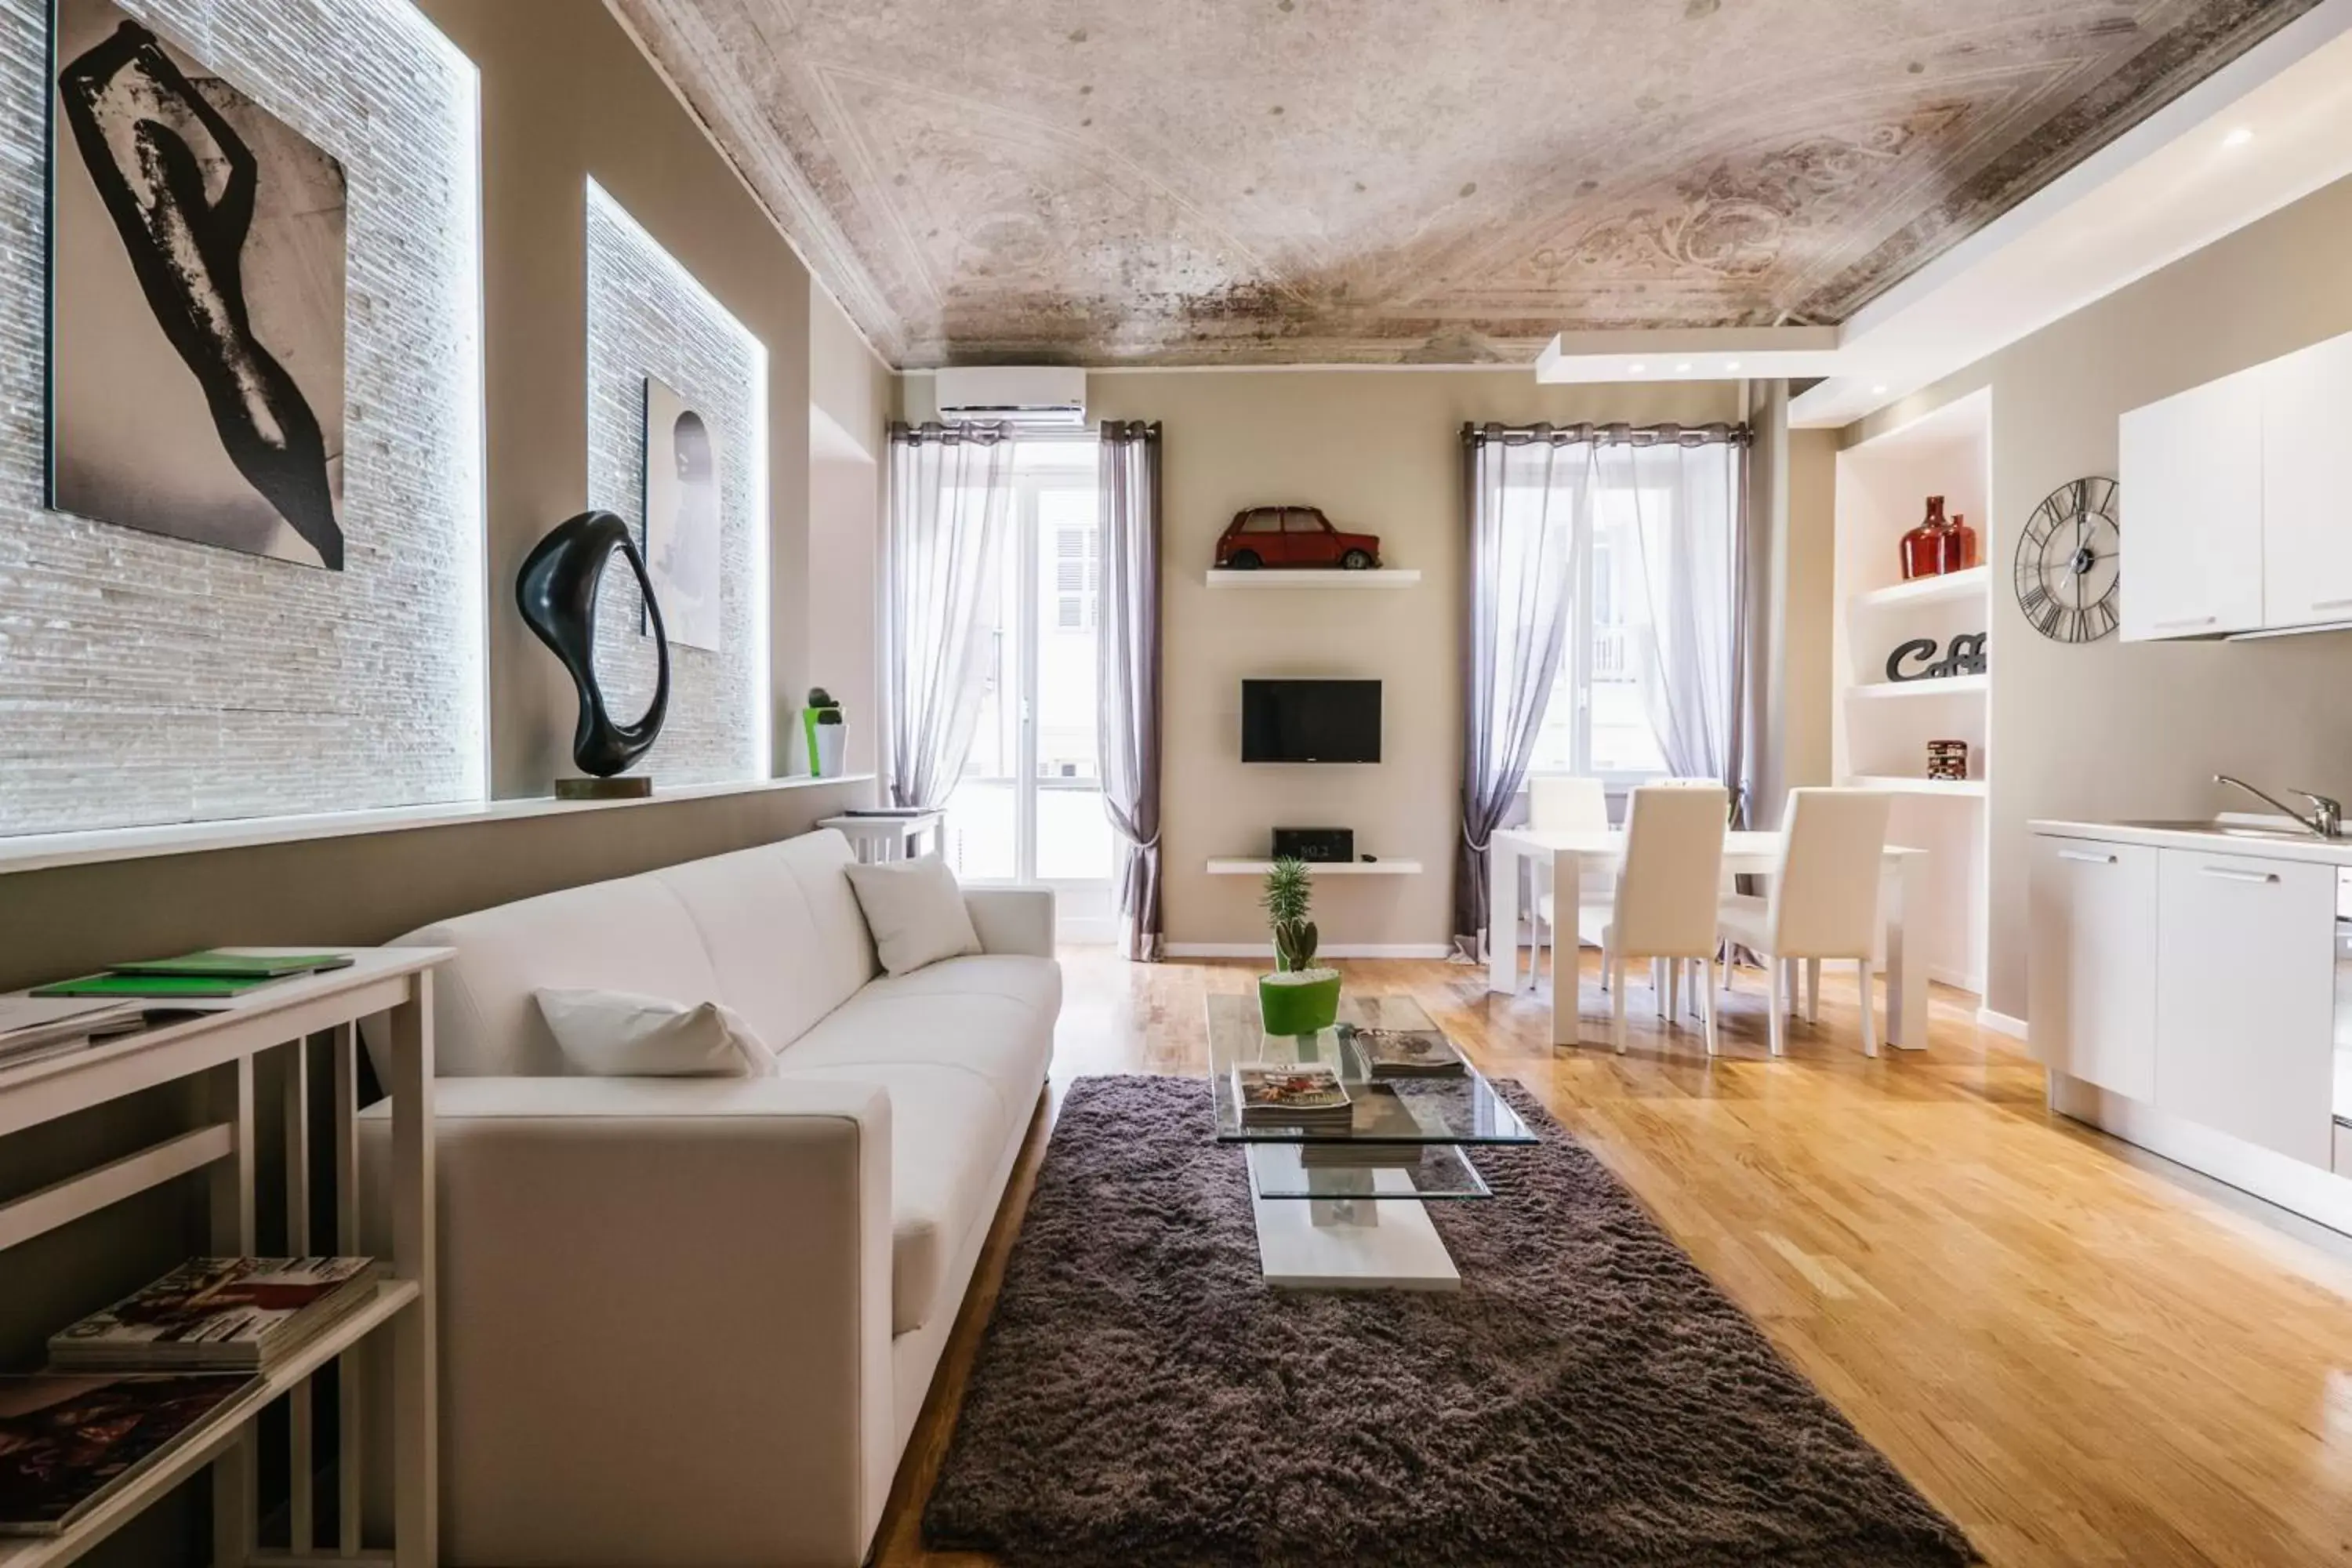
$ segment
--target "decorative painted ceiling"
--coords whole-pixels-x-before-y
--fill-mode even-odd
[[[1559,330],[1836,322],[2314,4],[2314,0],[612,0],[854,318],[899,366],[1015,360],[1095,364],[1523,362]]]

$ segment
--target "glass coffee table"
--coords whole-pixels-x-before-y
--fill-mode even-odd
[[[1537,1142],[1524,1121],[1467,1060],[1460,1076],[1371,1079],[1360,1049],[1337,1028],[1297,1037],[1264,1034],[1255,994],[1207,997],[1209,1072],[1218,1142],[1245,1144],[1262,1269],[1269,1285],[1299,1289],[1457,1289],[1459,1274],[1423,1205],[1425,1202],[1485,1199],[1490,1191],[1464,1151],[1471,1146]],[[1280,1066],[1319,1064],[1334,1068],[1352,1102],[1345,1129],[1244,1124],[1233,1068],[1251,1062]],[[1408,996],[1343,996],[1338,1018],[1357,1028],[1435,1029],[1423,1009]]]

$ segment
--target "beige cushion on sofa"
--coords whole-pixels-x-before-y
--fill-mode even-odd
[[[953,873],[939,857],[928,856],[918,859],[845,867],[846,874],[873,937],[881,965],[892,975],[901,975],[945,959],[982,952],[981,943]]]
[[[594,1077],[751,1077],[772,1073],[775,1054],[730,1009],[710,1001],[694,1005],[635,993],[587,989],[543,988],[535,993],[540,1010],[563,1055],[578,1072]]]

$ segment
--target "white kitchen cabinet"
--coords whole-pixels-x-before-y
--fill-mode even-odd
[[[2119,423],[2122,561],[2121,633],[2126,640],[2206,637],[2263,626],[2263,366],[2199,386],[2123,415]]]
[[[2159,849],[2157,927],[2155,1103],[2160,1110],[2326,1170],[2332,1163],[2335,867],[2198,849]]]
[[[2032,1051],[2053,1069],[2137,1100],[2153,1103],[2157,1095],[2157,1004],[2158,850],[2152,847],[2037,836],[2033,841],[2030,887],[2032,959],[2028,978]]]
[[[2347,498],[2352,498],[2352,444],[2344,437],[2346,420],[2352,413],[2352,334],[2326,342],[2262,366],[2263,625],[2275,627],[2352,620],[2352,532],[2343,522]]]

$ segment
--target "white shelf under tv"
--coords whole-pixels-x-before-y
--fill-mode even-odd
[[[1370,861],[1306,862],[1310,874],[1317,876],[1339,875],[1383,875],[1399,876],[1421,874],[1424,867],[1418,859],[1383,858]],[[1275,862],[1266,858],[1211,858],[1206,863],[1206,873],[1213,875],[1262,875],[1271,870]]]
[[[1204,581],[1211,588],[1379,590],[1405,588],[1420,584],[1423,573],[1416,569],[1383,568],[1351,570],[1337,567],[1314,569],[1207,569]]]

